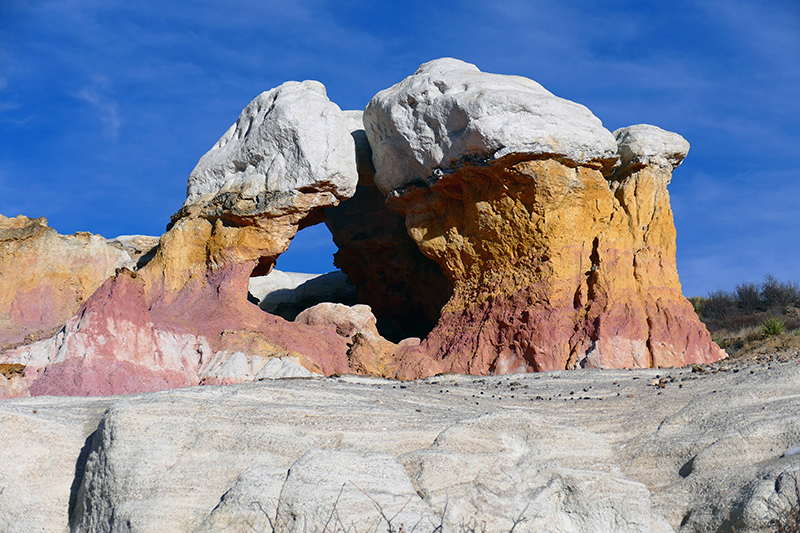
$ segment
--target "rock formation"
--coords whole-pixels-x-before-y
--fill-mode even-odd
[[[297,315],[304,310],[323,302],[338,303],[349,305],[354,305],[358,303],[355,288],[349,284],[347,275],[338,270],[322,274],[310,274],[290,272],[285,272],[274,269],[266,276],[251,277],[249,283],[249,296],[262,310],[282,317],[288,320],[294,320]]]
[[[609,132],[585,107],[555,97],[530,79],[487,74],[452,58],[423,64],[415,75],[375,96],[363,114],[338,110],[318,82],[290,82],[256,97],[189,177],[186,201],[160,239],[128,235],[109,241],[90,234],[60,237],[41,219],[0,219],[0,439],[0,531],[84,532],[405,531],[452,533],[464,531],[616,531],[655,533],[733,530],[754,533],[774,530],[783,512],[797,513],[800,440],[796,363],[736,368],[654,370],[724,357],[681,294],[675,261],[675,233],[666,185],[690,148],[681,136],[645,124]],[[308,296],[329,280],[284,276],[293,303],[315,302],[290,321],[266,312],[266,276],[299,229],[326,220],[340,249],[335,259],[370,306],[323,302]],[[402,337],[437,324],[425,339]],[[394,343],[380,335],[381,322],[395,331]]]
[[[516,531],[629,532],[681,533],[728,531],[763,533],[774,530],[779,511],[799,508],[794,482],[799,474],[797,449],[800,444],[797,383],[800,365],[785,364],[702,375],[691,370],[584,370],[483,377],[448,375],[406,384],[372,378],[292,379],[104,398],[26,398],[0,402],[0,487],[0,530],[54,532],[158,531],[191,532],[320,531],[327,520],[330,530],[388,531],[381,510],[397,530],[461,532],[471,524],[479,531],[507,532],[518,519]]]
[[[605,368],[669,367],[716,360],[723,356],[682,295],[675,262],[675,232],[666,188],[673,170],[685,156],[689,145],[678,135],[650,126],[635,126],[610,133],[586,107],[555,97],[531,79],[482,73],[474,66],[454,59],[441,59],[422,65],[415,74],[372,98],[363,117],[375,164],[375,182],[393,209],[404,215],[409,234],[426,256],[437,261],[454,286],[454,294],[444,307],[438,324],[420,348],[408,353],[413,367],[479,374],[521,372],[582,367]],[[436,365],[420,358],[426,354]]]
[[[138,270],[147,264],[155,255],[158,249],[160,237],[137,235],[122,235],[107,241],[111,245],[126,252],[130,255],[133,264],[129,267],[133,270]]]
[[[131,265],[132,258],[128,253],[113,246],[100,236],[84,232],[64,237],[48,226],[45,218],[30,219],[24,216],[9,218],[0,215],[0,350],[9,345],[22,342],[27,337],[29,342],[52,334],[52,329],[63,325],[78,309],[82,302],[119,268]]]
[[[136,273],[126,269],[104,283],[54,337],[4,352],[3,362],[25,366],[25,378],[30,394],[115,394],[158,390],[201,383],[225,383],[255,378],[272,357],[296,361],[309,370],[327,375],[348,370],[346,339],[324,329],[292,323],[265,313],[247,300],[250,274],[267,273],[299,228],[321,221],[326,208],[353,194],[357,180],[354,143],[341,110],[327,99],[322,84],[289,82],[260,95],[244,109],[238,120],[200,161],[189,179],[186,203],[174,217],[153,258]]]
[[[268,274],[278,256],[285,251],[298,229],[321,222],[324,215],[323,209],[353,195],[358,178],[354,157],[355,147],[342,112],[326,96],[324,87],[318,82],[306,81],[301,83],[287,82],[275,89],[261,94],[243,110],[238,120],[200,161],[189,177],[186,200],[162,240],[149,275],[164,283],[165,289],[174,292],[183,287],[194,274],[235,264],[254,263],[253,275]]]
[[[0,296],[0,363],[5,382],[0,395],[133,393],[200,384],[225,384],[285,375],[355,373],[412,380],[445,372],[492,374],[580,368],[639,368],[680,366],[723,358],[681,291],[675,260],[675,233],[666,185],[690,148],[681,136],[641,124],[610,133],[586,107],[556,97],[530,79],[481,73],[475,66],[451,58],[423,64],[415,75],[375,95],[364,112],[343,112],[329,100],[319,81],[289,82],[256,97],[189,175],[186,200],[156,244],[152,238],[124,236],[108,242],[93,236],[60,237],[38,220],[0,219],[2,282],[15,288]],[[280,309],[263,300],[262,307],[285,317],[268,314],[252,303],[257,277],[267,275],[299,229],[326,221],[339,248],[334,260],[342,269],[332,287],[354,286],[359,300],[371,307],[332,305],[335,301],[355,304],[346,293],[329,294],[326,276],[292,287],[292,302]],[[350,319],[372,308],[378,324]],[[41,252],[55,244],[67,246],[45,261]]]

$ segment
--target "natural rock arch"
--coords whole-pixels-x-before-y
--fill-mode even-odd
[[[674,168],[684,159],[689,144],[680,136],[646,124],[609,132],[586,107],[556,97],[530,79],[481,73],[474,65],[447,58],[422,65],[415,74],[374,96],[364,112],[341,112],[318,82],[288,82],[255,98],[190,174],[186,200],[163,235],[153,258],[136,272],[123,269],[102,285],[54,337],[4,350],[0,363],[24,366],[27,388],[14,386],[15,394],[114,394],[207,383],[224,383],[261,378],[269,360],[325,375],[353,372],[410,380],[443,372],[488,374],[585,367],[616,368],[679,366],[724,357],[681,292],[675,261],[675,233],[667,188]],[[330,304],[293,323],[264,312],[247,300],[250,276],[269,272],[299,229],[326,221],[339,248],[336,260],[378,316],[395,328],[394,340],[435,327],[422,343],[411,338],[394,345],[381,337],[365,307],[347,310]]]

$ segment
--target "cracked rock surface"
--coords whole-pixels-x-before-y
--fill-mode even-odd
[[[113,531],[267,531],[301,531],[321,524],[387,528],[381,512],[397,527],[429,532],[442,523],[445,531],[459,532],[464,524],[485,524],[489,532],[508,531],[517,519],[519,530],[705,532],[732,529],[753,533],[771,531],[775,501],[798,507],[792,483],[798,474],[797,450],[800,445],[800,398],[796,389],[800,366],[794,361],[765,365],[753,364],[705,375],[688,369],[646,370],[585,370],[485,377],[446,375],[408,383],[353,376],[269,381],[106,398],[28,398],[0,402],[0,419],[6,429],[0,437],[0,457],[7,467],[0,471],[0,526],[3,530],[100,532]]]

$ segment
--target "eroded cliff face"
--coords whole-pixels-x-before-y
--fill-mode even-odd
[[[675,260],[675,231],[666,188],[673,169],[685,157],[689,145],[679,136],[651,126],[635,126],[610,134],[587,109],[554,97],[539,86],[479,72],[473,66],[452,60],[440,60],[422,66],[415,75],[376,96],[366,110],[367,132],[376,155],[376,182],[388,192],[388,205],[404,215],[409,233],[424,254],[437,262],[454,285],[454,295],[444,307],[438,324],[420,348],[408,354],[414,366],[478,374],[535,371],[581,367],[624,368],[680,366],[724,357],[681,292]],[[385,152],[407,153],[417,164],[400,168]],[[543,116],[550,117],[545,123],[562,125],[559,130],[527,128]],[[422,364],[420,350],[434,362]],[[480,91],[489,84],[495,91]]]
[[[328,375],[347,371],[347,339],[323,328],[291,323],[262,311],[247,300],[249,277],[270,270],[299,228],[322,221],[324,209],[354,194],[357,178],[353,141],[341,110],[327,99],[324,87],[318,82],[290,82],[262,94],[245,108],[238,120],[198,164],[189,179],[186,203],[174,217],[152,260],[136,272],[125,270],[106,280],[110,273],[97,280],[103,286],[88,298],[56,336],[3,352],[3,362],[23,366],[27,388],[17,387],[9,394],[114,394],[151,391],[180,386],[256,379],[271,359],[289,358],[311,371]]]
[[[582,167],[569,167],[552,159],[497,162],[491,165],[467,168],[446,177],[428,189],[412,189],[391,199],[390,204],[405,213],[409,232],[424,253],[439,263],[456,288],[432,334],[424,341],[428,354],[447,363],[443,370],[481,374],[535,371],[582,367],[605,368],[667,367],[719,359],[721,355],[681,292],[675,261],[675,235],[662,171],[648,168],[632,174],[616,185],[616,192],[599,171]],[[644,203],[629,195],[633,192],[647,196]]]
[[[61,235],[48,226],[46,218],[29,218],[21,215],[11,219],[0,215],[0,349],[7,345],[21,342],[26,338],[33,340],[42,335],[48,336],[53,328],[60,327],[100,285],[120,267],[129,266],[132,260],[127,252],[111,245],[102,237],[85,232],[67,236]]]

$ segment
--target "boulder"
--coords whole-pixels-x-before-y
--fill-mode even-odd
[[[424,64],[410,77],[374,96],[365,109],[364,121],[376,171],[374,181],[384,194],[408,184],[455,171],[468,161],[483,162],[500,159],[515,154],[553,158],[565,163],[605,170],[615,164],[617,147],[614,137],[586,107],[555,96],[534,81],[521,77],[483,73],[474,65],[452,58],[442,58]]]
[[[317,205],[335,205],[339,199],[353,196],[357,180],[354,143],[347,125],[347,118],[338,107],[327,98],[325,87],[317,81],[290,82],[258,95],[242,112],[238,120],[200,160],[188,179],[186,206],[222,200],[232,194],[245,204],[265,199],[264,195],[276,197],[285,196],[284,201],[262,206],[262,215],[270,211],[276,212],[289,206],[288,198],[299,197],[308,189],[318,197]]]
[[[12,344],[18,344],[26,339],[30,342],[53,334],[53,328],[59,328],[77,311],[82,302],[119,268],[133,265],[130,254],[111,245],[102,237],[85,231],[64,237],[48,226],[46,218],[29,218],[21,215],[11,219],[0,215],[0,351]]]
[[[450,58],[424,64],[414,75],[375,96],[365,109],[364,120],[376,167],[375,184],[386,194],[389,207],[404,215],[408,232],[425,255],[437,262],[455,289],[422,348],[409,351],[413,364],[398,367],[418,368],[421,353],[438,362],[436,369],[477,374],[535,371],[581,367],[612,368],[669,367],[716,360],[724,356],[681,293],[675,260],[675,231],[666,188],[673,170],[686,154],[688,143],[679,136],[651,126],[635,126],[611,134],[587,108],[554,96],[534,82],[517,77],[481,73],[476,67]]]
[[[348,340],[347,361],[349,371],[354,373],[382,377],[397,377],[397,371],[394,362],[398,349],[419,344],[419,339],[409,339],[395,344],[382,337],[377,328],[377,321],[369,306],[362,304],[351,306],[329,303],[322,303],[305,310],[298,315],[294,322],[333,331]]]
[[[356,334],[369,332],[375,335],[379,335],[376,325],[376,319],[369,306],[361,304],[350,306],[328,302],[318,304],[301,312],[294,321],[298,323],[329,328],[342,337],[351,337]]]

